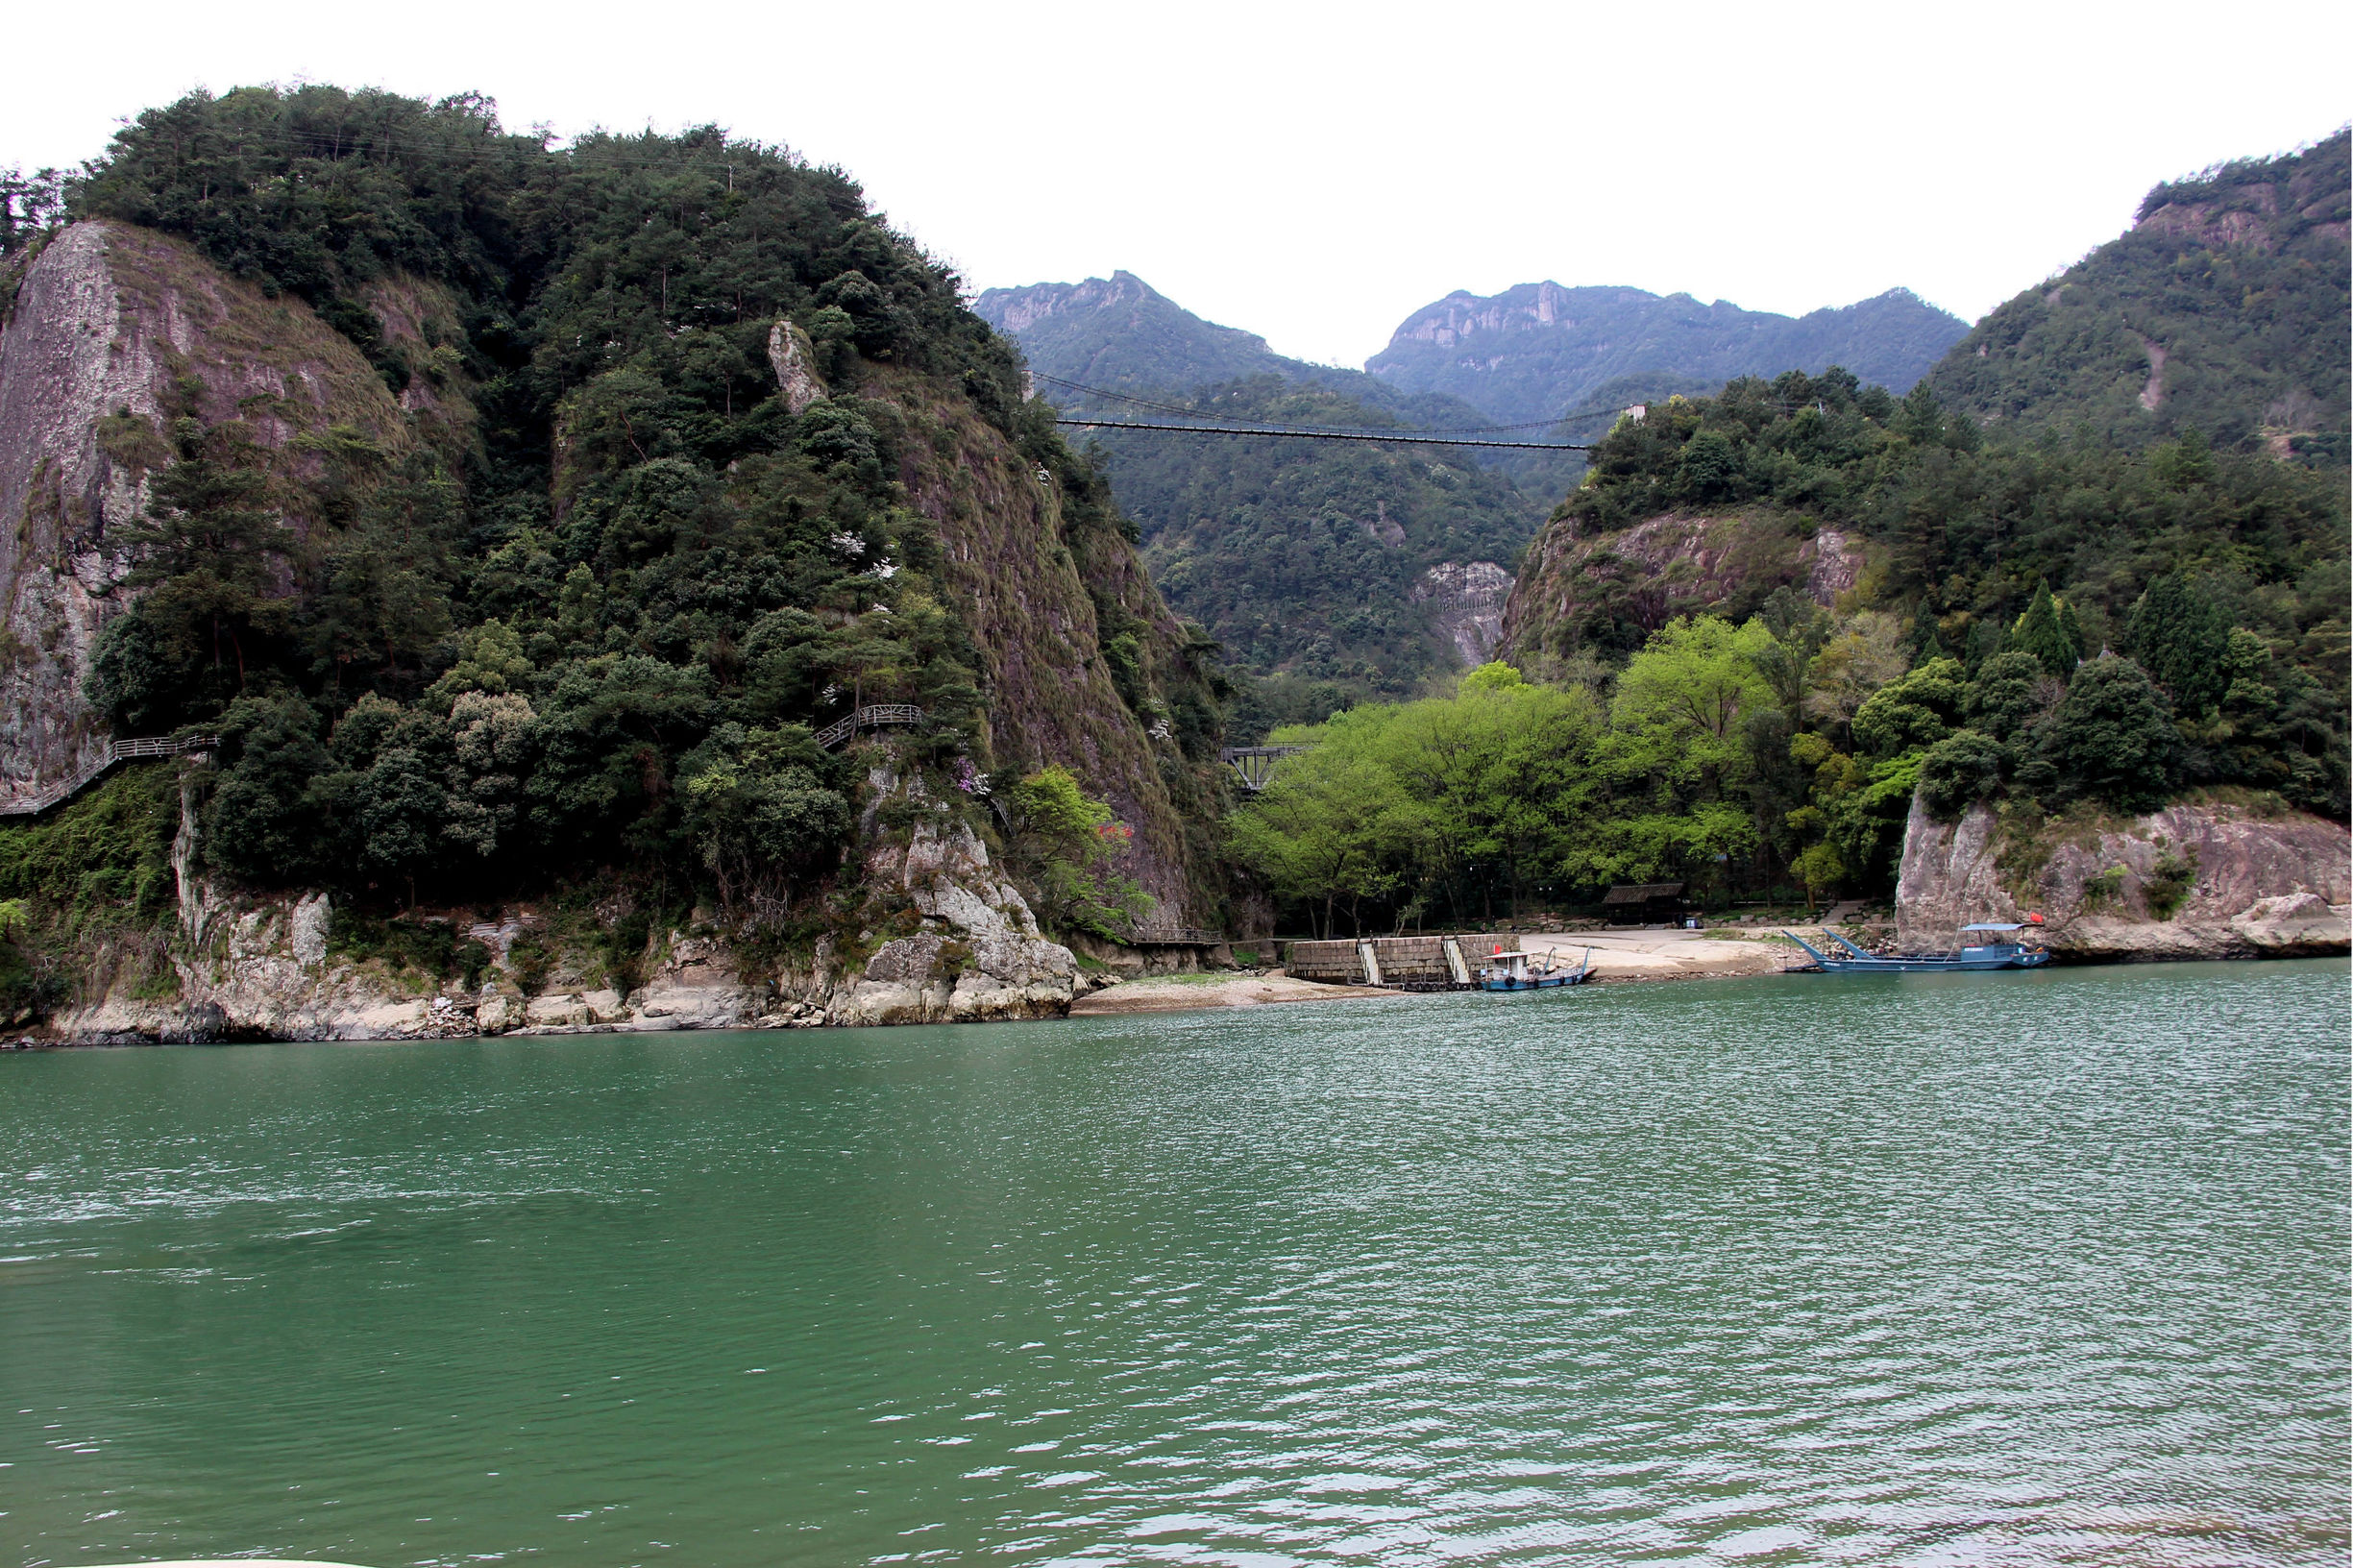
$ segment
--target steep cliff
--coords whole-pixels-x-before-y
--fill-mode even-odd
[[[109,735],[82,692],[99,625],[126,601],[118,588],[131,564],[111,538],[145,507],[148,474],[172,460],[165,428],[177,417],[241,426],[269,456],[284,524],[298,534],[316,525],[300,479],[317,473],[320,461],[296,448],[301,437],[344,425],[396,453],[414,439],[405,413],[358,350],[296,299],[271,299],[222,275],[184,242],[118,223],[84,222],[61,231],[19,265],[12,306],[0,326],[0,579],[7,641],[0,652],[0,791],[20,795],[73,772],[102,751]]]
[[[1900,941],[1910,946],[1949,946],[1959,926],[1974,921],[2018,919],[2030,911],[2045,917],[2047,943],[2057,955],[2085,959],[2162,959],[2315,955],[2348,951],[2348,905],[2353,903],[2353,842],[2342,824],[2297,813],[2258,814],[2239,805],[2182,802],[2139,818],[2003,821],[1981,805],[1950,824],[1938,822],[1916,801],[1906,825],[1897,900]]]
[[[1585,649],[1605,653],[1628,651],[1675,617],[1710,614],[1742,621],[1778,587],[1794,587],[1826,609],[1858,590],[1869,559],[1857,533],[1826,526],[1766,504],[1702,512],[1677,509],[1623,529],[1605,530],[1582,525],[1565,509],[1556,514],[1526,556],[1501,616],[1500,645],[1515,655],[1562,657]]]
[[[908,499],[941,531],[939,576],[986,665],[985,745],[998,766],[1025,772],[1059,761],[1090,782],[1135,830],[1133,856],[1137,878],[1160,904],[1159,919],[1176,925],[1216,923],[1219,894],[1208,826],[1222,810],[1210,648],[1171,615],[1091,474],[1029,466],[1007,435],[929,379],[885,371],[868,388],[870,401],[906,421],[895,445]]]
[[[400,988],[303,923],[382,924],[444,948],[459,909],[517,912],[595,902],[605,925],[650,934],[576,967],[578,1009],[708,1021],[768,1016],[778,999],[831,1022],[1031,1015],[1067,1005],[1077,968],[1017,889],[1052,885],[1048,919],[1096,934],[1220,920],[1221,684],[1212,645],[1163,604],[1100,476],[1020,394],[1017,356],[961,305],[954,279],[877,220],[849,181],[773,149],[693,135],[560,152],[502,133],[481,107],[308,87],[194,97],[127,128],[80,190],[84,215],[1,279],[13,307],[0,351],[0,476],[9,516],[9,779],[21,788],[96,756],[105,732],[217,731],[209,761],[188,768],[173,845],[101,855],[75,805],[0,830],[0,894],[31,900],[28,925],[0,943],[4,1011],[82,1020],[94,1006],[144,1008],[141,1033],[369,1031]],[[990,791],[1059,764],[1103,829],[1080,852],[1006,816]],[[562,1021],[527,960],[506,1004],[468,1003],[469,1028]],[[216,121],[240,128],[190,164],[184,134]],[[149,934],[118,986],[110,931]],[[159,904],[151,864],[169,859],[179,892]],[[677,968],[651,1013],[629,998]],[[855,710],[895,703],[879,730]]]

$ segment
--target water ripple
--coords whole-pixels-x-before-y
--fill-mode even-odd
[[[2337,1564],[2346,1556],[2347,986],[2343,964],[2304,963],[1863,981],[1798,979],[956,1029],[77,1053],[0,1062],[0,1532],[23,1563],[257,1553],[381,1563],[889,1562],[1152,1563]]]

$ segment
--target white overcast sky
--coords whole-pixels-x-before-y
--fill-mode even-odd
[[[118,120],[191,88],[306,79],[432,96],[476,89],[496,98],[510,128],[663,130],[710,121],[848,169],[895,222],[982,287],[1133,271],[1188,307],[1307,358],[1352,364],[1378,351],[1405,314],[1458,287],[1484,294],[1523,282],[1626,285],[1795,313],[1905,286],[1970,320],[2122,230],[2148,185],[2225,158],[2277,152],[2326,135],[2353,115],[2353,5],[2289,0],[2247,13],[2209,3],[1515,4],[894,5],[868,0],[505,6],[418,0],[396,6],[117,0],[95,12],[51,3],[15,12],[0,122],[0,164],[73,163],[100,151]]]

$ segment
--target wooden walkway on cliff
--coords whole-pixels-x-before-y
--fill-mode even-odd
[[[208,752],[219,745],[218,736],[151,737],[110,742],[101,757],[70,776],[23,796],[0,802],[0,817],[37,816],[72,797],[126,761]]]
[[[907,726],[922,723],[925,717],[924,710],[916,705],[895,703],[864,705],[845,718],[817,731],[814,738],[819,747],[829,749],[847,741],[857,730]]]

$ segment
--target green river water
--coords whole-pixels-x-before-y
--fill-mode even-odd
[[[2343,1563],[2347,1549],[2348,969],[2341,961],[1858,979],[1794,977],[948,1028],[53,1052],[0,1058],[0,1540],[25,1565],[257,1553],[371,1564],[1352,1563]]]

